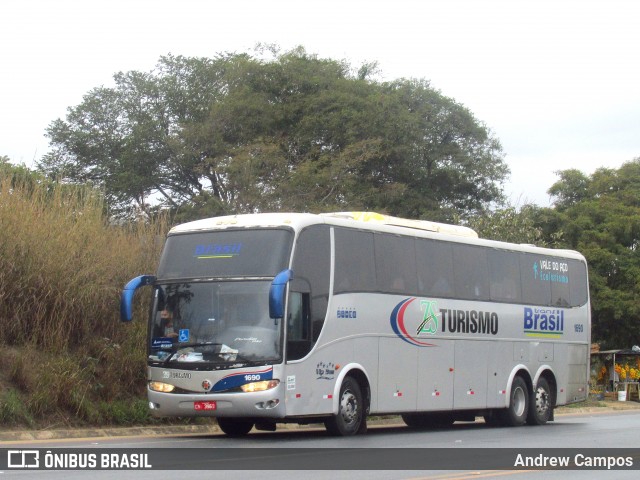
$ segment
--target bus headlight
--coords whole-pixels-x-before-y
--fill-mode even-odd
[[[176,387],[174,385],[168,384],[161,382],[154,381],[150,381],[149,384],[149,388],[154,391],[165,393],[169,393],[173,391]]]
[[[264,380],[266,381],[261,381],[249,383],[245,384],[240,387],[243,392],[254,392],[263,391],[275,388],[279,384],[279,380]]]

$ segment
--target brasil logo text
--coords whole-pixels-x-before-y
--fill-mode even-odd
[[[561,338],[564,332],[564,312],[562,309],[540,308],[536,308],[524,307],[524,332],[526,336],[554,338]]]
[[[410,297],[398,303],[391,313],[390,320],[391,327],[395,334],[404,341],[413,345],[424,347],[435,345],[422,341],[420,335],[434,335],[438,329],[439,321],[437,311],[437,302],[429,300],[420,300],[419,303],[413,303],[418,299],[414,297]],[[418,304],[421,311],[416,311]]]

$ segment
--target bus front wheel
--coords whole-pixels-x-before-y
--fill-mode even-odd
[[[245,420],[234,418],[226,418],[218,418],[217,421],[218,425],[223,432],[227,435],[231,437],[238,437],[247,435],[254,426],[253,422]]]
[[[349,436],[365,432],[366,428],[365,407],[362,392],[359,384],[353,377],[346,377],[343,382],[340,389],[338,413],[325,421],[325,426],[327,430],[331,435],[342,436]]]

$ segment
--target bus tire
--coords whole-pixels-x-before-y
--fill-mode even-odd
[[[366,426],[365,407],[360,386],[356,380],[349,376],[344,379],[340,389],[338,413],[325,421],[325,427],[330,434],[336,436],[350,436],[366,432]]]
[[[218,425],[223,432],[227,435],[231,437],[239,437],[247,435],[250,432],[254,425],[253,422],[236,418],[228,418],[224,417],[222,418],[218,418],[217,421]]]
[[[528,414],[530,397],[526,383],[520,376],[516,376],[513,381],[510,393],[509,402],[509,406],[505,409],[501,411],[501,419],[503,424],[507,426],[521,426],[526,422]]]
[[[535,388],[531,395],[529,410],[527,418],[527,425],[542,425],[549,421],[553,407],[552,402],[552,397],[549,384],[545,378],[540,377]]]

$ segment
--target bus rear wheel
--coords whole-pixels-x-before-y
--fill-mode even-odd
[[[544,425],[550,418],[553,406],[552,403],[552,397],[549,385],[546,379],[541,377],[539,379],[535,388],[531,395],[530,404],[527,420],[527,425]]]
[[[501,423],[508,426],[520,426],[524,424],[528,417],[529,405],[529,391],[525,382],[520,376],[516,376],[513,381],[510,393],[510,399],[508,408],[500,412]]]
[[[223,432],[227,435],[231,437],[239,437],[247,435],[250,432],[254,425],[252,421],[243,420],[235,418],[218,418],[217,421],[218,425]]]
[[[354,378],[350,377],[346,377],[343,382],[340,389],[338,413],[325,421],[325,426],[327,430],[331,435],[340,436],[350,436],[365,432],[366,428],[365,407],[360,386]]]

